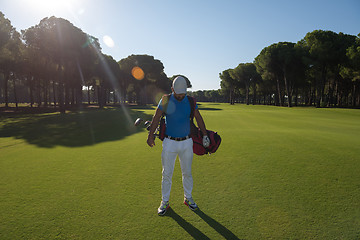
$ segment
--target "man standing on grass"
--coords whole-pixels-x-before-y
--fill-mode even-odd
[[[192,198],[193,180],[191,170],[193,155],[193,141],[190,135],[190,120],[191,108],[189,100],[186,96],[187,83],[184,77],[180,76],[177,76],[172,83],[172,94],[168,97],[166,111],[163,104],[165,96],[160,100],[151,124],[147,140],[147,144],[152,148],[155,144],[155,139],[154,134],[163,113],[165,113],[166,130],[165,132],[166,136],[163,142],[163,148],[161,156],[162,164],[162,180],[161,184],[162,196],[162,200],[159,208],[158,209],[158,215],[163,216],[170,206],[169,203],[172,180],[176,157],[179,156],[179,159],[182,172],[182,179],[184,191],[184,202],[193,212],[199,208]],[[196,104],[194,115],[198,125],[203,134],[203,145],[208,148],[210,141],[207,135],[205,124]]]

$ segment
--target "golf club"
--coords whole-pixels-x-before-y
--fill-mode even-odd
[[[138,126],[142,125],[141,124],[144,120],[141,118],[137,118],[134,123],[134,126],[138,127]],[[150,129],[150,127],[152,122],[148,120],[144,122],[144,126],[148,132]],[[159,126],[158,126],[155,131],[155,132],[154,136],[157,137],[159,137],[158,130],[159,132]]]
[[[139,126],[143,121],[143,119],[139,118],[137,118],[134,123],[134,126]]]

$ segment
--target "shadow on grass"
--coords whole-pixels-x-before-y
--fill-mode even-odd
[[[200,110],[215,111],[219,111],[224,109],[219,108],[207,107],[203,107],[201,103],[197,103],[199,111]],[[211,104],[214,105],[220,105],[218,104]]]
[[[167,211],[167,212],[165,216],[173,218],[183,229],[195,239],[211,239],[208,237],[203,233],[195,227],[189,223],[179,215],[171,208]]]
[[[199,106],[198,110],[199,108],[199,110],[214,111],[219,111],[224,109],[218,108],[204,107]]]
[[[28,143],[47,148],[58,146],[75,147],[91,145],[103,142],[119,140],[134,133],[145,130],[143,127],[135,128],[133,124],[136,118],[140,117],[144,119],[151,119],[151,116],[145,114],[141,111],[128,108],[113,108],[111,109],[87,109],[77,112],[72,112],[65,114],[54,113],[40,114],[20,114],[6,116],[0,118],[0,137],[12,137],[26,140]]]
[[[167,212],[166,216],[173,218],[183,229],[195,239],[211,239],[208,237],[198,229],[189,223],[179,215],[171,208]],[[198,210],[194,212],[211,227],[226,239],[240,239],[224,226],[209,216],[199,209]]]
[[[194,212],[202,219],[211,227],[215,230],[226,239],[240,239],[235,235],[231,232],[231,231],[221,224],[209,216],[199,209],[198,210]]]

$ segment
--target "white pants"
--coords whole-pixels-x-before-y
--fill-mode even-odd
[[[178,155],[182,172],[182,179],[184,191],[184,195],[187,199],[192,197],[193,181],[191,170],[192,163],[193,157],[193,140],[190,138],[186,140],[182,141],[178,141],[172,140],[165,138],[163,142],[163,148],[161,157],[162,159],[162,183],[161,187],[162,191],[162,201],[169,201],[173,174],[176,158]]]

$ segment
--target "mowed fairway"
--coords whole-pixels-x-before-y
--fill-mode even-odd
[[[158,139],[154,148],[147,147],[145,129],[134,129],[131,122],[140,116],[150,120],[155,108],[111,108],[103,110],[86,110],[80,113],[57,114],[11,115],[0,117],[0,239],[187,239],[192,237],[200,239],[360,239],[360,111],[345,109],[283,108],[268,106],[255,106],[202,103],[199,107],[208,128],[220,132],[222,143],[217,153],[209,156],[195,156],[193,164],[194,189],[193,196],[201,210],[193,212],[184,205],[180,166],[176,163],[170,202],[171,210],[163,217],[159,217],[156,212],[161,199],[160,185],[161,177],[161,143]]]

